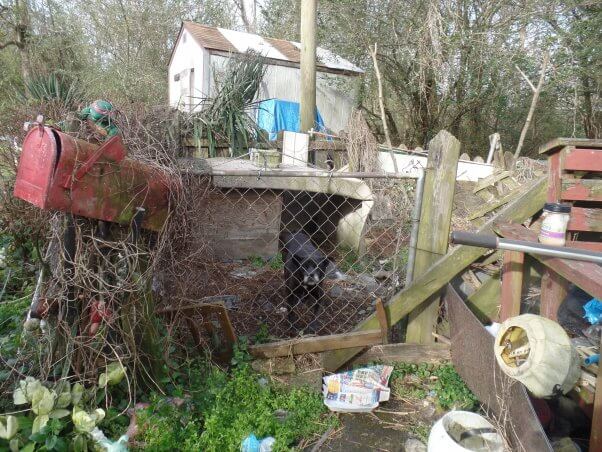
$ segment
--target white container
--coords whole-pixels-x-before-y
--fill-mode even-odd
[[[479,414],[463,411],[451,411],[445,415],[435,423],[431,430],[429,435],[427,448],[428,452],[464,452],[468,451],[479,452],[504,452],[504,444],[501,436],[489,421]],[[474,429],[487,429],[491,432],[475,432]]]
[[[573,388],[580,375],[580,358],[569,337],[562,327],[554,321],[534,314],[524,314],[509,319],[502,323],[494,343],[494,353],[500,369],[508,376],[521,382],[534,396],[539,398],[552,396],[558,393],[566,393]]]
[[[566,242],[566,235],[567,227],[570,217],[571,205],[567,204],[553,203],[545,203],[542,216],[543,220],[539,236],[539,242],[549,245],[560,246],[564,246]]]

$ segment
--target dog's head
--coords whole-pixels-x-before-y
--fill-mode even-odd
[[[303,287],[313,287],[319,285],[323,280],[326,274],[329,264],[329,262],[326,258],[318,262],[312,259],[307,259],[302,262],[300,266],[302,270],[303,274]]]

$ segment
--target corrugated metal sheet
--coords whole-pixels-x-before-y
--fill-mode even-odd
[[[185,21],[183,25],[200,44],[207,49],[212,50],[219,50],[221,51],[238,53],[238,50],[220,32],[218,28],[204,25],[189,21]]]
[[[300,64],[300,43],[270,38],[264,38],[259,35],[207,26],[186,20],[183,25],[199,43],[203,47],[209,50],[232,53],[243,53],[249,50],[253,50],[276,62],[281,61],[296,64]],[[317,47],[317,68],[352,74],[362,74],[363,70],[347,60],[326,49]]]
[[[347,93],[352,96],[354,89],[354,78],[334,74],[318,73],[316,84],[317,92],[316,100],[318,109],[324,120],[326,127],[337,133],[342,130],[346,129],[350,114],[353,108],[353,100]],[[260,100],[273,98],[297,102],[300,102],[300,72],[298,68],[269,64],[257,97]],[[219,70],[223,69],[228,61],[228,57],[219,55],[211,55],[211,66]],[[214,77],[210,77],[210,95],[214,95]]]

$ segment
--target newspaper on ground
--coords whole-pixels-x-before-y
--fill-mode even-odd
[[[323,383],[324,403],[331,411],[342,412],[369,412],[376,408],[380,402],[389,400],[390,394],[390,390],[388,386],[389,379],[393,369],[393,366],[376,365],[323,377]]]

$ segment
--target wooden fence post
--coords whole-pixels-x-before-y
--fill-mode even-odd
[[[414,269],[414,276],[426,271],[437,260],[447,252],[458,162],[461,144],[454,136],[445,130],[441,130],[428,144],[428,156],[423,193],[423,199]],[[406,342],[419,343],[432,343],[439,305],[440,296],[436,293],[431,299],[410,314],[406,337]]]

